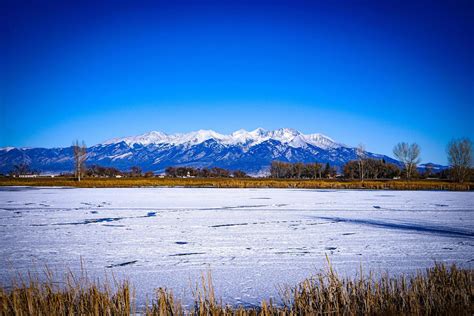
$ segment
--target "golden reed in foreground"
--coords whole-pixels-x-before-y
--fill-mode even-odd
[[[138,312],[143,315],[324,315],[398,315],[402,314],[417,315],[474,315],[474,270],[459,269],[454,265],[448,268],[440,263],[435,266],[411,276],[390,277],[386,275],[376,279],[370,274],[366,277],[347,279],[340,278],[333,270],[330,265],[326,273],[320,273],[306,280],[294,287],[288,287],[282,291],[282,303],[276,306],[270,301],[263,301],[259,307],[238,307],[227,305],[216,299],[210,274],[203,276],[201,284],[193,290],[194,304],[189,308],[184,307],[171,291],[161,288],[157,289],[154,299]],[[91,282],[82,276],[77,278],[70,273],[66,278],[65,284],[59,285],[52,280],[52,275],[48,273],[48,281],[40,282],[30,275],[28,281],[13,283],[11,287],[0,287],[0,315],[129,315],[137,313],[134,302],[134,292],[127,281],[121,283],[114,281],[112,286],[107,281],[102,284]]]
[[[300,179],[244,178],[131,178],[84,178],[79,182],[71,178],[55,177],[57,178],[0,178],[0,186],[63,186],[93,188],[114,187],[200,187],[223,188],[296,188],[319,189],[367,189],[414,190],[439,190],[462,191],[474,190],[474,186],[472,182],[460,183],[437,180],[415,180],[411,181],[397,180],[366,180],[362,182],[353,180],[322,180]]]

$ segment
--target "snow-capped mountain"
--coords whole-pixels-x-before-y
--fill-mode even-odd
[[[130,146],[139,145],[146,146],[154,144],[156,145],[161,144],[183,145],[192,146],[197,145],[211,139],[224,145],[239,145],[245,147],[251,147],[271,139],[288,145],[295,148],[302,147],[307,144],[323,148],[333,148],[342,146],[323,134],[313,134],[305,135],[293,129],[285,128],[272,131],[267,131],[261,128],[259,128],[249,132],[243,129],[236,131],[229,135],[224,135],[211,130],[201,130],[183,134],[167,134],[160,132],[154,131],[140,135],[121,138],[114,138],[101,144],[108,145],[123,142]]]
[[[305,134],[293,129],[285,128],[269,131],[259,128],[252,131],[239,130],[227,135],[221,134],[211,130],[201,130],[188,133],[169,134],[155,131],[136,136],[112,139],[88,148],[87,165],[93,165],[112,166],[122,170],[128,170],[133,166],[139,166],[146,171],[163,172],[166,167],[171,166],[220,167],[233,170],[240,169],[252,174],[265,172],[273,160],[296,162],[312,162],[329,163],[334,166],[340,167],[349,161],[357,158],[355,148],[337,142],[322,134]],[[10,172],[15,164],[26,163],[32,168],[44,172],[66,172],[73,169],[72,147],[60,148],[17,148],[7,147],[0,149],[0,172],[5,173]],[[388,162],[398,163],[393,158],[368,152],[366,157],[384,159]]]

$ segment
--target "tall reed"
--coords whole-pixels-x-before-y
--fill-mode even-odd
[[[149,315],[238,315],[242,316],[253,315],[396,315],[404,314],[417,315],[474,315],[474,271],[469,269],[459,269],[454,265],[447,267],[443,264],[436,264],[432,267],[409,276],[390,277],[386,275],[376,278],[371,274],[350,278],[340,278],[329,263],[327,271],[316,274],[293,287],[283,288],[281,303],[275,304],[271,301],[262,301],[260,305],[254,307],[232,306],[224,303],[216,298],[213,285],[211,274],[203,275],[200,284],[193,289],[194,303],[190,308],[185,308],[181,302],[174,296],[172,291],[162,288],[156,290],[154,299],[144,307],[140,314]],[[0,315],[126,315],[135,314],[134,293],[129,283],[113,281],[93,282],[82,276],[78,278],[69,272],[63,285],[54,282],[51,273],[47,271],[47,281],[40,282],[37,277],[29,275],[27,281],[14,281],[11,287],[0,286]]]

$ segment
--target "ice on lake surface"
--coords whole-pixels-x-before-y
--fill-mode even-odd
[[[13,275],[19,272],[42,270],[45,264],[54,271],[63,272],[68,268],[80,272],[81,257],[90,277],[101,277],[112,272],[116,278],[127,277],[136,286],[138,305],[143,304],[145,297],[151,298],[155,287],[173,288],[176,295],[188,303],[191,296],[190,285],[198,281],[202,273],[211,270],[217,294],[226,302],[236,304],[256,304],[262,299],[279,296],[278,288],[283,284],[295,285],[304,278],[325,268],[325,254],[329,255],[335,269],[341,275],[355,275],[360,272],[360,265],[377,273],[388,271],[392,274],[411,273],[433,265],[435,261],[472,268],[474,261],[474,192],[261,189],[161,188],[109,188],[105,189],[0,187],[0,229],[2,238],[0,252],[0,282],[9,284]]]

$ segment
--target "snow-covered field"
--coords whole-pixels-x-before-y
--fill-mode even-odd
[[[136,287],[139,304],[144,302],[145,295],[151,297],[154,287],[163,286],[174,289],[175,294],[188,300],[190,296],[190,285],[197,281],[202,272],[211,271],[218,294],[228,303],[253,304],[263,298],[278,297],[278,286],[284,284],[292,285],[325,267],[325,254],[329,255],[336,270],[342,275],[354,275],[360,272],[360,263],[366,271],[398,273],[410,272],[433,265],[435,261],[450,263],[472,268],[474,263],[474,192],[317,190],[149,188],[99,189],[2,187],[0,191],[0,281],[7,285],[15,273],[41,269],[46,264],[55,271],[63,272],[67,267],[79,272],[81,257],[90,276],[101,276],[112,271],[117,278],[128,277]]]

